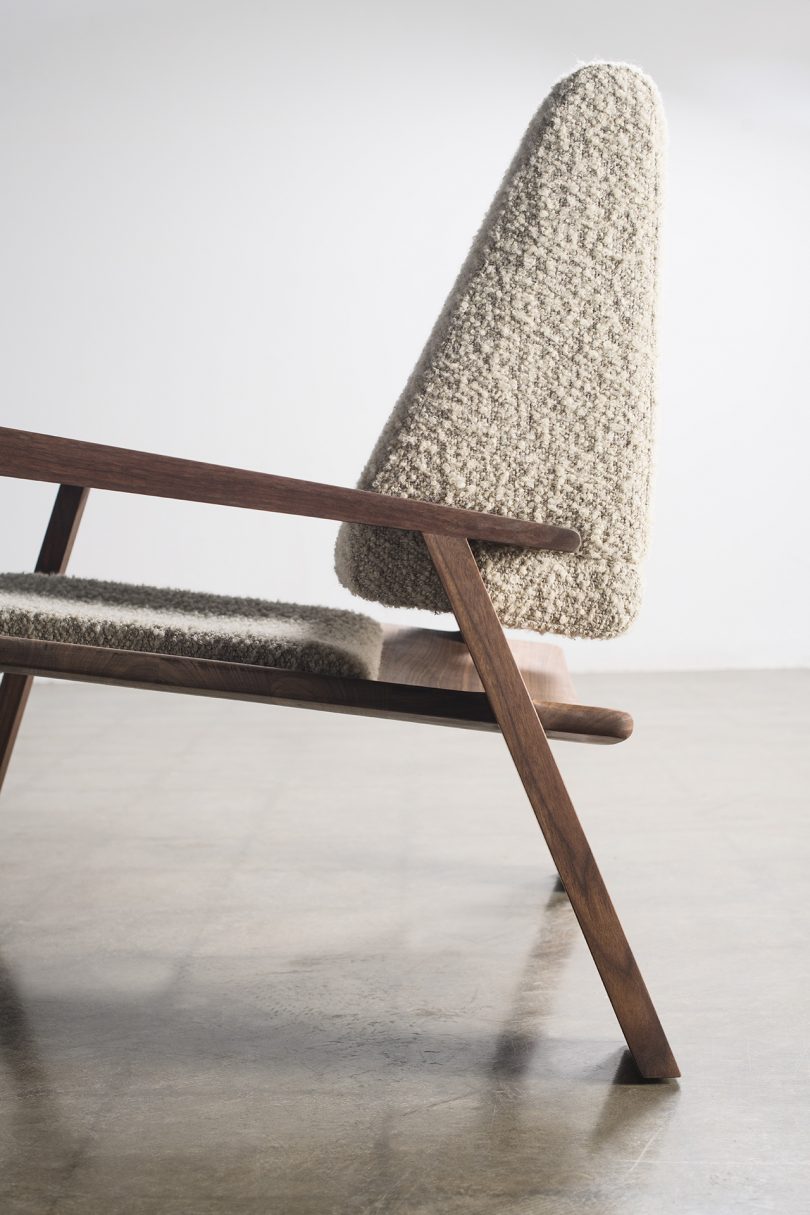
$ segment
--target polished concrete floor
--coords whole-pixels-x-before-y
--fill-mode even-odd
[[[808,675],[778,672],[580,678],[582,698],[633,710],[637,735],[617,748],[555,747],[685,1076],[680,1082],[637,1084],[611,1011],[499,736],[147,693],[55,684],[36,686],[0,807],[0,1210],[5,1215],[215,1215],[407,1213],[411,1215],[704,1215],[810,1211]]]

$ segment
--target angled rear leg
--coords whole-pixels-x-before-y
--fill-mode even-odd
[[[425,534],[424,538],[536,816],[637,1067],[644,1078],[676,1078],[680,1072],[552,754],[540,720],[513,657],[467,539]]]
[[[69,485],[61,485],[58,491],[35,568],[38,573],[62,573],[66,568],[75,539],[89,491],[83,488]],[[32,677],[5,673],[0,684],[0,789],[4,780],[33,681]]]

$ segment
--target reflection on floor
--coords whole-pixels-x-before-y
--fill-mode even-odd
[[[583,697],[632,709],[638,733],[620,748],[555,747],[683,1071],[681,1083],[640,1084],[513,771],[498,736],[145,693],[51,684],[36,687],[0,808],[0,1208],[5,1215],[371,1213],[518,1215],[655,1215],[806,1211],[810,1182],[807,1100],[808,949],[807,676],[786,672],[580,678]]]

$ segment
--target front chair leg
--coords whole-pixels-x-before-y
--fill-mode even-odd
[[[679,1077],[680,1072],[581,825],[561,777],[537,713],[515,661],[467,539],[427,534],[423,536],[552,856],[638,1069],[645,1079]]]
[[[40,573],[62,573],[66,569],[89,492],[86,488],[61,484],[57,494],[35,568]],[[0,683],[0,789],[3,784],[33,681],[31,676],[6,673]]]
[[[3,783],[19,728],[33,681],[31,676],[5,673],[0,681],[0,789]]]

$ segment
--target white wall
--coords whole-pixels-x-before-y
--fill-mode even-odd
[[[793,665],[807,662],[808,568],[806,558],[808,259],[807,218],[810,93],[806,3],[578,2],[543,6],[534,0],[398,0],[390,4],[228,0],[4,0],[0,73],[2,424],[352,485],[426,336],[523,128],[552,81],[582,60],[606,57],[639,63],[658,80],[670,120],[670,148],[663,307],[662,400],[654,533],[644,614],[626,638],[610,643],[568,642],[571,664],[583,669]],[[91,501],[72,565],[75,573],[359,606],[338,585],[330,567],[334,525],[98,494]],[[50,506],[51,488],[1,482],[0,568],[30,568]]]

